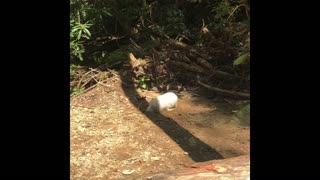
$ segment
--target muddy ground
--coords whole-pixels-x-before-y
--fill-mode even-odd
[[[173,111],[165,112],[161,114],[144,112],[148,101],[160,94],[149,91],[140,91],[124,86],[119,77],[114,77],[107,83],[71,99],[71,143],[71,180],[127,179],[147,174],[151,174],[169,170],[180,169],[197,162],[234,157],[242,155],[249,154],[250,140],[249,135],[250,129],[249,124],[238,119],[233,112],[234,107],[224,101],[216,101],[183,91],[179,93],[178,107]]]

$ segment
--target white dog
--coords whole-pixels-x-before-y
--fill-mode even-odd
[[[148,112],[153,111],[157,111],[159,112],[165,110],[170,111],[174,110],[177,106],[177,102],[178,98],[176,94],[172,92],[169,92],[162,95],[158,96],[150,101],[149,105],[146,110]]]

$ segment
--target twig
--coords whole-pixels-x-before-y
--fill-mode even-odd
[[[90,71],[86,72],[81,78],[78,83],[77,87],[79,90],[80,86],[80,85],[85,76],[92,72],[93,70],[94,72],[94,69],[90,69]]]
[[[134,46],[140,51],[143,52],[143,49],[131,38],[129,38],[129,39]]]
[[[82,94],[97,86],[99,84],[96,84],[94,85],[79,93],[71,97],[71,100],[75,98],[76,97],[77,97]]]
[[[94,85],[79,93],[71,97],[71,99],[73,99],[86,92],[92,89],[98,85],[98,84],[106,82],[108,79],[107,79],[103,81]]]
[[[237,6],[236,6],[231,13],[227,19],[228,22],[229,19],[239,7],[244,6],[246,8],[245,4],[241,4]]]

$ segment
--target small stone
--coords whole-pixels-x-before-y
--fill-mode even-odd
[[[129,175],[133,173],[134,172],[136,171],[134,170],[125,170],[121,172],[123,173],[121,174],[128,175]]]
[[[151,160],[156,161],[160,160],[160,158],[158,157],[151,157]]]

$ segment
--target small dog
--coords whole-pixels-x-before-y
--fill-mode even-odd
[[[149,105],[146,110],[148,112],[155,111],[159,112],[165,110],[170,111],[174,110],[177,106],[177,102],[178,98],[176,94],[172,92],[168,92],[164,94],[156,97],[157,98],[153,98],[150,102]]]

